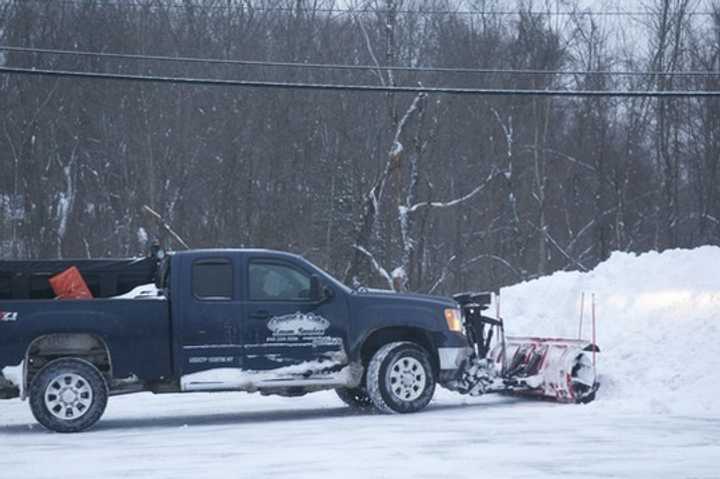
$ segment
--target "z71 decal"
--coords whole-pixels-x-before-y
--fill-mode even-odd
[[[0,311],[0,322],[12,322],[17,321],[18,317],[18,313],[16,312],[6,312]]]

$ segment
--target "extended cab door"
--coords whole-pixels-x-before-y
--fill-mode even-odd
[[[243,349],[240,333],[243,316],[242,310],[243,306],[239,298],[241,267],[237,266],[230,256],[209,255],[196,257],[189,261],[185,261],[180,275],[183,292],[181,298],[177,298],[179,306],[175,312],[181,314],[181,329],[180,333],[182,370],[184,374],[210,369],[219,368],[242,367],[243,359]]]
[[[311,301],[311,278],[314,272],[305,264],[288,259],[258,255],[248,257],[247,268],[245,314],[246,318],[243,329],[247,368],[264,371],[301,364],[308,369],[307,376],[315,376],[315,372],[322,371],[347,363],[346,344],[349,325],[347,306],[344,296],[333,292],[322,301]]]

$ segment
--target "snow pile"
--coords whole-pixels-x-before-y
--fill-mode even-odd
[[[589,273],[563,272],[501,289],[501,305],[508,335],[527,335],[577,337],[578,331],[581,292],[585,292],[585,317],[582,336],[590,339],[590,293],[596,294],[597,342],[602,352],[597,358],[601,384],[597,399],[592,407],[605,408],[612,405],[616,410],[677,414],[720,414],[720,247],[706,246],[690,250],[669,250],[662,253],[653,252],[637,255],[617,252]]]

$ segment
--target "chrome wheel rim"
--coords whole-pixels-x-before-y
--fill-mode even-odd
[[[89,410],[93,400],[93,394],[92,389],[88,381],[80,375],[73,373],[65,373],[57,376],[50,381],[45,391],[44,398],[46,408],[52,415],[59,419],[67,421],[76,419],[83,416]]]
[[[389,388],[393,395],[398,399],[405,402],[413,401],[419,398],[425,389],[427,382],[427,375],[422,363],[413,357],[409,356],[403,356],[398,359],[392,364],[388,370],[387,376]]]

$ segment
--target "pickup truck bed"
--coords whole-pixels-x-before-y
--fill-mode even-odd
[[[76,346],[78,353],[86,349],[88,343],[81,338],[89,336],[100,339],[106,349],[112,352],[107,372],[116,380],[134,376],[147,382],[170,376],[172,372],[169,311],[167,302],[164,298],[144,299],[44,300],[2,301],[2,307],[11,309],[21,320],[3,322],[3,332],[0,336],[0,358],[24,358],[34,355],[28,349],[33,341],[44,336],[49,336],[60,342],[71,335],[80,335]],[[31,374],[50,360],[73,353],[73,344],[62,344],[61,348],[54,350],[52,344],[43,345],[43,358],[25,364]]]
[[[0,261],[0,300],[29,299],[53,299],[55,295],[48,281],[50,277],[74,266],[78,268],[95,298],[121,295],[141,285],[155,282],[158,262],[153,256],[144,258],[96,259],[40,260],[20,260]]]

